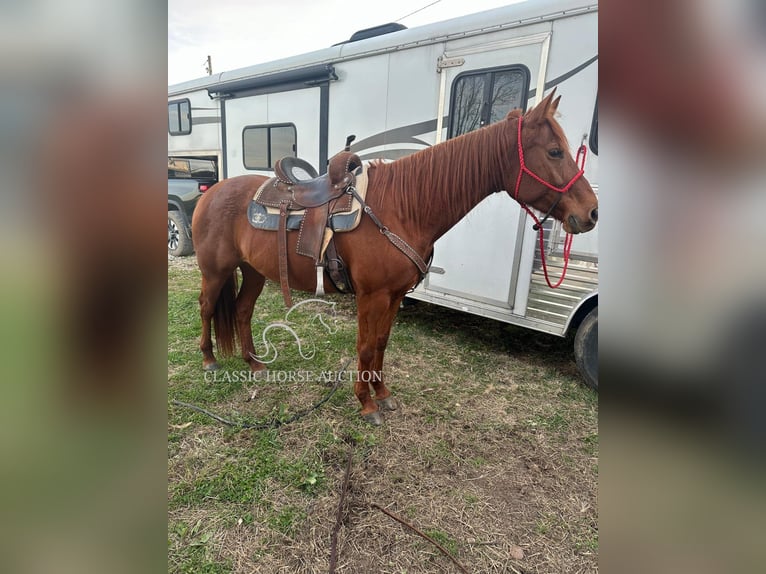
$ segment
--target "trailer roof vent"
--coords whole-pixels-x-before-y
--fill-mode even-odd
[[[406,29],[408,28],[404,25],[399,23],[388,23],[357,31],[351,36],[349,40],[335,44],[335,45],[353,42],[370,38]]]

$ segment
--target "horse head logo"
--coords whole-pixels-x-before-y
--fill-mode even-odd
[[[303,340],[297,330],[298,324],[291,320],[291,315],[297,314],[312,303],[320,304],[330,309],[317,311],[313,309],[308,312],[313,313],[307,321],[301,321],[301,327],[319,325],[331,336],[338,331],[335,318],[337,314],[336,308],[337,303],[319,299],[309,299],[299,302],[292,306],[286,313],[283,321],[271,323],[263,330],[261,340],[264,350],[262,354],[250,354],[254,359],[265,364],[270,364],[277,360],[279,355],[277,347],[270,339],[270,334],[277,331],[283,331],[289,334],[297,346],[300,357],[305,360],[311,360],[316,354],[316,346],[311,339]]]

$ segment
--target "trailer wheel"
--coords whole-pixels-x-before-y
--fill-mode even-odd
[[[168,253],[173,256],[177,257],[190,254],[193,250],[192,242],[186,231],[186,225],[182,214],[176,211],[168,211]]]
[[[587,385],[595,390],[598,390],[598,306],[588,313],[579,326],[576,333],[574,341],[574,351],[576,363]]]

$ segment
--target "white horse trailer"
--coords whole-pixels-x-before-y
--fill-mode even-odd
[[[597,103],[598,56],[597,33],[598,5],[584,0],[534,0],[412,29],[391,24],[359,32],[350,40],[318,51],[179,84],[169,88],[169,155],[221,155],[223,178],[250,173],[271,174],[275,160],[291,154],[310,161],[323,173],[328,157],[342,148],[349,133],[357,136],[351,148],[364,159],[395,159],[500,119],[512,108],[530,108],[555,86],[562,97],[559,120],[574,151],[583,141],[589,148],[586,176],[598,194]],[[492,194],[437,242],[430,274],[409,297],[561,336],[575,329],[575,357],[589,385],[597,387],[598,230],[574,237],[567,276],[557,289],[550,288],[544,279],[538,241],[529,216],[506,194]],[[562,271],[564,234],[559,222],[545,223],[545,256],[554,282]],[[173,119],[173,103],[188,101],[189,119]]]

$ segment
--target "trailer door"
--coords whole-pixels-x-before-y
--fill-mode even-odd
[[[526,109],[528,101],[532,103],[541,96],[550,31],[550,23],[542,23],[525,29],[524,35],[511,30],[448,42],[443,56],[439,59],[440,83],[438,139],[450,138],[500,120],[513,108]],[[436,243],[432,270],[422,288],[427,293],[440,293],[502,309],[512,310],[515,290],[524,239],[524,214],[517,203],[505,193],[497,193],[488,197]]]

